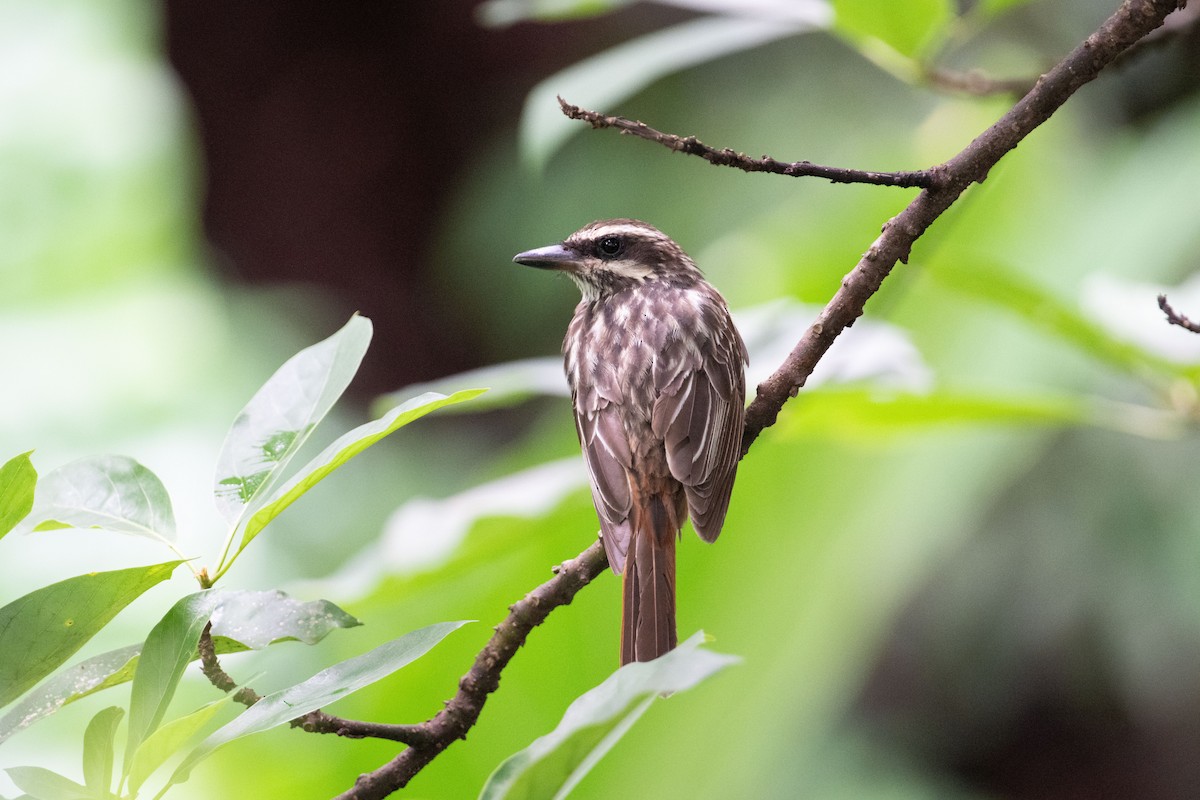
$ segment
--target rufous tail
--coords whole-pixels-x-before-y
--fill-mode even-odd
[[[632,535],[623,572],[623,594],[621,664],[654,659],[675,647],[677,642],[675,618],[675,549],[678,530],[659,496],[651,496],[642,513],[634,515]]]

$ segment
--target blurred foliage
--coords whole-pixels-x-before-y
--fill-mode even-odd
[[[1019,736],[1029,694],[1054,690],[1085,721],[1091,709],[1117,706],[1146,741],[1165,730],[1179,751],[1195,751],[1184,720],[1200,713],[1189,670],[1200,650],[1195,421],[1199,356],[1154,311],[1154,294],[1197,271],[1194,207],[1200,103],[1192,99],[1125,125],[1121,107],[1121,70],[1086,88],[937,222],[866,309],[904,331],[932,376],[924,391],[835,383],[802,392],[743,462],[724,537],[710,549],[688,535],[679,550],[680,631],[705,630],[744,663],[652,708],[574,790],[572,797],[611,798],[614,786],[649,797],[994,797],[996,785],[966,777],[952,765]],[[196,240],[195,177],[186,107],[162,61],[154,8],[139,0],[15,0],[0,7],[0,263],[0,323],[9,391],[0,394],[0,456],[30,450],[42,469],[97,452],[129,452],[161,476],[173,499],[182,551],[210,553],[218,523],[207,499],[178,489],[207,482],[222,427],[284,356],[333,327],[319,302],[292,294],[249,296],[210,277]],[[329,595],[367,625],[312,647],[227,655],[225,667],[270,694],[411,630],[452,619],[479,619],[396,676],[333,707],[342,716],[411,723],[435,714],[509,605],[591,541],[597,525],[587,492],[557,459],[577,452],[566,401],[545,398],[525,407],[533,421],[491,439],[454,417],[393,449],[375,448],[349,479],[333,476],[228,576],[256,588],[311,577],[296,593]],[[837,0],[823,23],[774,41],[770,12],[688,22],[654,33],[629,28],[627,49],[580,59],[574,71],[546,78],[527,112],[558,121],[553,95],[752,154],[884,170],[916,168],[948,158],[1000,115],[1009,101],[940,94],[919,82],[927,65],[1035,76],[1087,34],[1115,2],[922,2],[902,18],[891,0]],[[578,131],[540,145],[541,170],[523,163],[538,116],[478,144],[434,235],[442,289],[495,342],[491,357],[553,353],[577,297],[571,284],[507,264],[512,253],[560,239],[588,220],[613,216],[645,217],[683,244],[737,309],[781,297],[822,304],[910,193],[737,173],[606,132]],[[415,797],[474,797],[497,765],[557,726],[570,702],[611,675],[617,655],[619,582],[605,575],[529,637],[468,740],[450,748],[412,784]],[[330,797],[396,752],[389,742],[336,740],[277,728],[212,754],[178,796]],[[155,542],[82,530],[3,538],[0,577],[7,600],[79,572],[147,563]],[[0,766],[37,763],[76,775],[82,731],[111,698],[77,700],[3,745]],[[354,580],[354,553],[372,554],[387,512],[411,525],[431,496],[460,511],[456,526],[411,528],[408,541],[445,537],[451,544],[367,584]],[[140,638],[163,604],[156,587],[80,651],[88,657]],[[490,3],[512,23],[529,13],[598,13],[622,3]],[[213,689],[192,674],[182,682],[171,715],[211,702]],[[499,488],[522,501],[486,507],[482,489],[531,464],[547,470]],[[1177,772],[1161,769],[1155,789],[1169,797]],[[1079,778],[1052,761],[1046,781]],[[723,40],[720,30],[767,32]],[[498,410],[486,424],[514,424]]]

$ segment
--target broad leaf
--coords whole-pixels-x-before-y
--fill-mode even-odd
[[[96,796],[85,787],[59,774],[44,768],[32,766],[6,768],[7,775],[19,789],[36,800],[95,800]]]
[[[680,70],[799,33],[828,27],[833,15],[822,5],[811,5],[804,19],[788,22],[774,20],[704,17],[638,38],[581,61],[539,83],[527,97],[520,125],[520,147],[525,161],[540,169],[570,136],[585,129],[581,123],[567,119],[560,111],[557,96],[595,110],[610,111],[620,102],[660,78]]]
[[[1027,4],[1031,0],[980,0],[978,7],[981,10],[989,14],[996,14],[1004,12],[1017,6]]]
[[[41,588],[0,608],[0,708],[12,701],[59,666],[111,620],[125,606],[152,586],[168,578],[180,560],[154,565],[78,576]]]
[[[869,38],[883,42],[905,57],[916,58],[943,32],[953,16],[950,0],[909,0],[899,3],[888,0],[833,0],[836,17],[835,29],[848,34],[855,39]]]
[[[218,600],[217,592],[209,589],[181,598],[153,628],[145,641],[133,681],[127,743],[125,753],[125,770],[127,773],[133,755],[141,744],[160,724],[187,665],[195,657],[198,640]]]
[[[444,377],[430,382],[412,385],[380,397],[372,403],[372,413],[381,416],[413,397],[428,392],[443,394],[453,393],[456,386],[467,385],[488,386],[486,393],[466,406],[448,410],[455,411],[477,412],[516,405],[532,397],[546,395],[568,397],[569,390],[563,371],[563,360],[558,356],[521,359],[487,366]]]
[[[132,760],[128,776],[128,788],[131,794],[136,794],[147,778],[169,758],[181,749],[208,724],[215,715],[232,701],[232,693],[210,703],[191,713],[162,725],[139,746]]]
[[[175,538],[175,524],[170,499],[164,486],[155,474],[133,459],[125,456],[95,456],[77,460],[47,473],[39,482],[35,505],[30,515],[30,522],[37,531],[66,527],[97,528],[138,535],[169,542]]]
[[[83,753],[83,772],[85,785],[98,797],[104,797],[112,791],[115,734],[118,726],[125,713],[123,708],[111,705],[97,713],[90,722],[85,731]]]
[[[490,27],[503,27],[526,21],[554,22],[603,15],[632,4],[636,0],[488,0],[477,7],[476,16],[482,25]],[[829,4],[823,0],[655,0],[660,4],[680,7],[695,11],[780,20],[792,20],[800,16],[818,13]]]
[[[629,5],[636,0],[487,0],[476,7],[476,17],[480,24],[489,27],[504,27],[525,21],[553,22],[598,16]]]
[[[956,262],[954,269],[937,267],[928,271],[938,282],[954,290],[999,306],[1017,315],[1030,324],[1049,332],[1083,352],[1136,376],[1145,378],[1150,373],[1169,376],[1200,377],[1200,373],[1195,366],[1178,365],[1114,336],[1101,325],[1086,316],[1075,306],[1062,301],[1048,290],[1012,270],[999,265],[974,260],[968,268],[961,268],[962,262]]]
[[[231,526],[237,525],[248,505],[270,490],[287,464],[341,395],[357,371],[371,338],[372,326],[368,319],[354,315],[344,327],[327,339],[303,350],[286,362],[258,391],[238,415],[226,437],[217,465],[215,494],[217,507]]]
[[[298,601],[280,592],[231,591],[218,593],[218,605],[212,615],[214,649],[218,655],[263,648],[275,642],[298,641],[311,645],[318,643],[333,629],[357,626],[360,622],[329,601]],[[0,720],[0,743],[18,731],[55,712],[63,706],[94,693],[133,680],[143,644],[138,643],[89,658],[60,672],[28,695]],[[190,657],[196,661],[197,655],[194,651]]]
[[[22,699],[0,721],[0,745],[11,736],[35,722],[55,712],[64,705],[103,689],[126,682],[132,678],[141,644],[136,644],[101,654],[80,662],[58,673]]]
[[[959,425],[1027,427],[1031,425],[1067,426],[1090,425],[1153,438],[1178,435],[1181,423],[1177,415],[1154,408],[1116,404],[1109,401],[1069,396],[1002,397],[937,391],[926,394],[888,392],[871,389],[840,389],[811,391],[796,412],[780,422],[780,433],[863,442],[879,442],[886,436],[920,432],[935,426]]]
[[[235,552],[235,558],[265,526],[292,503],[327,476],[366,449],[402,427],[439,408],[468,400],[487,390],[481,389],[458,391],[450,396],[428,393],[414,398],[393,409],[381,418],[357,427],[338,438],[267,499],[252,515],[246,523],[240,544]]]
[[[213,632],[252,649],[260,649],[278,641],[295,640],[311,645],[318,643],[333,629],[359,626],[362,622],[327,600],[300,601],[280,591],[221,591],[218,596],[219,603],[212,615]]]
[[[218,748],[238,738],[267,730],[334,702],[389,675],[425,654],[451,632],[464,625],[466,621],[433,624],[381,645],[366,653],[323,670],[307,680],[263,698],[232,721],[209,736],[183,761],[172,776],[170,784],[185,781],[193,767]]]
[[[31,451],[12,458],[0,468],[0,538],[6,535],[23,519],[27,516],[33,507],[37,473],[30,460]]]
[[[505,761],[495,770],[481,792],[480,800],[564,798],[659,696],[689,689],[740,659],[701,649],[704,633],[698,633],[655,661],[625,665],[598,686],[579,697],[569,706],[557,728]]]

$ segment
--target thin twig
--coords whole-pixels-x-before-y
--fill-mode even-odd
[[[291,721],[290,725],[311,733],[333,734],[351,739],[374,738],[396,741],[414,747],[428,745],[430,738],[426,723],[401,725],[369,722],[340,718],[317,709]]]
[[[1165,294],[1160,294],[1157,299],[1160,309],[1165,313],[1167,320],[1170,324],[1176,325],[1194,333],[1200,333],[1200,324],[1177,312],[1170,304]]]
[[[330,733],[349,738],[377,738],[400,742],[412,746],[427,743],[427,737],[422,725],[394,725],[343,719],[317,709],[292,720],[289,725],[314,733]],[[238,689],[233,696],[234,700],[248,707],[258,702],[262,697],[249,687],[238,688],[235,680],[225,672],[217,657],[210,622],[204,627],[197,645],[203,674],[216,688],[227,693]]]
[[[1017,97],[1023,96],[1035,86],[1037,81],[1036,77],[1025,77],[1001,79],[992,77],[980,70],[974,69],[963,72],[935,67],[927,67],[924,71],[925,80],[932,86],[939,89],[963,93],[978,97],[1007,94]]]
[[[834,183],[861,183],[884,186],[916,188],[933,186],[934,177],[927,171],[903,172],[876,172],[818,165],[807,161],[783,162],[768,156],[753,158],[728,148],[716,149],[702,143],[695,136],[681,136],[661,132],[641,122],[602,114],[575,106],[558,97],[562,112],[570,118],[588,122],[594,128],[614,128],[623,133],[658,143],[674,151],[697,156],[717,166],[730,166],[748,172],[762,172],[797,177],[818,177],[827,179]]]
[[[226,693],[237,690],[233,696],[234,700],[248,707],[253,705],[260,700],[261,696],[248,687],[237,688],[237,682],[224,671],[220,664],[215,651],[215,646],[211,633],[212,623],[208,622],[202,632],[197,646],[201,664],[201,669],[206,678],[218,689]]]

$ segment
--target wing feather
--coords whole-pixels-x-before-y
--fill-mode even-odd
[[[698,348],[687,352],[673,351],[675,370],[656,372],[662,379],[652,418],[654,433],[663,437],[670,472],[684,486],[694,527],[702,539],[711,542],[719,535],[726,514],[735,476],[744,421],[746,347],[732,327],[717,325],[716,330],[734,331],[731,337],[714,339],[708,342],[707,357],[702,356]]]
[[[632,457],[622,423],[614,405],[601,400],[596,409],[580,411],[576,416],[577,429],[585,458],[594,502],[600,520],[602,537],[611,567],[618,573],[622,573],[631,532],[630,519],[632,500],[629,473]]]

